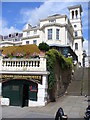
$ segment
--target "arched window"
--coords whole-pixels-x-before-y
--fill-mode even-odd
[[[74,19],[74,11],[72,11],[72,19]]]
[[[78,35],[77,31],[75,31],[75,37],[79,36]]]
[[[75,13],[77,19],[78,17],[78,11],[76,9]]]
[[[78,43],[75,43],[75,50],[78,50]]]

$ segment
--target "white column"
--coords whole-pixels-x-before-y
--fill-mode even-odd
[[[74,19],[76,19],[75,9],[74,12]]]
[[[42,84],[38,84],[38,102],[39,104],[44,106],[47,102],[47,92],[48,86],[47,77],[48,76],[44,75],[42,77]]]
[[[80,13],[80,9],[78,7],[78,18],[81,18]]]
[[[70,11],[70,21],[72,18],[72,11]]]
[[[42,71],[46,71],[46,58],[44,56],[40,56],[40,67]]]

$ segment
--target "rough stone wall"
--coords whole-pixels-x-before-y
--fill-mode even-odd
[[[71,77],[72,69],[70,68],[62,70],[60,65],[59,65],[58,61],[56,61],[54,69],[55,79],[56,81],[54,86],[50,92],[48,93],[50,93],[50,97],[51,101],[55,101],[56,99],[64,94],[68,86],[71,81]]]

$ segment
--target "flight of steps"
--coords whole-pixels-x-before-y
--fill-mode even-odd
[[[88,74],[90,70],[90,68],[81,68],[83,67],[75,69],[74,76],[69,86],[68,87],[67,91],[68,95],[72,95],[76,96],[83,95],[87,95],[88,93],[88,75],[90,74]]]

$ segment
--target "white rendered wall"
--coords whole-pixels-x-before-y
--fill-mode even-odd
[[[78,57],[78,62],[81,62],[81,66],[82,64],[83,55],[82,57],[83,52],[82,45],[82,40],[81,39],[78,39],[74,40],[74,48],[75,52]],[[75,50],[75,43],[78,43],[78,50]]]
[[[47,99],[48,95],[47,94],[48,84],[47,79],[47,75],[43,75],[42,80],[42,85],[40,84],[38,84],[38,90],[37,97],[37,101],[33,101],[29,100],[29,104],[28,105],[29,107],[38,106],[45,106],[47,103]]]
[[[74,38],[74,40],[73,49],[78,57],[78,62],[80,62],[82,66],[83,62],[82,64],[83,54],[82,56],[83,52],[83,44],[82,40],[83,36],[82,29],[82,22],[81,18],[80,7],[77,8],[74,8],[70,9],[70,21],[73,27],[74,31],[73,36],[75,36],[75,32],[77,31],[77,36],[76,37],[78,38]],[[75,43],[78,43],[78,50],[75,50]],[[77,19],[75,13],[76,9],[78,12],[78,14]],[[74,11],[74,19],[72,19],[72,11]],[[76,25],[76,27],[73,26]],[[79,38],[80,37],[82,38]]]

